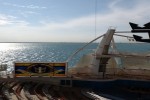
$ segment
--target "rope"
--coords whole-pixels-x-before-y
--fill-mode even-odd
[[[102,37],[104,36],[104,34],[94,39],[86,44],[82,47],[80,48],[69,57],[66,62],[68,62],[77,54],[86,47],[90,44]]]

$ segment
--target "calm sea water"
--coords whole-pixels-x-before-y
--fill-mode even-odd
[[[0,43],[0,63],[7,63],[10,68],[12,68],[15,61],[16,62],[65,62],[71,54],[72,54],[78,49],[85,45],[85,43]],[[128,44],[130,43],[118,43],[117,45],[116,43],[118,51],[133,52],[149,52],[150,50],[150,44],[146,43]],[[96,48],[98,44],[96,43],[94,43],[90,45],[84,50],[78,54],[69,62],[69,66],[73,66],[78,61],[81,56],[90,52],[93,52],[95,48]]]

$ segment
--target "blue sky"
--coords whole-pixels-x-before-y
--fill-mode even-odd
[[[149,3],[150,5],[150,0],[0,0],[0,31],[1,35],[0,38],[0,42],[86,42],[91,40],[96,37],[94,35],[98,36],[106,32],[109,27],[112,26],[116,28],[116,30],[130,30],[128,23],[129,21],[137,23],[141,25],[141,26],[146,23],[150,21],[150,8]],[[96,17],[96,34],[95,31],[95,15]],[[118,37],[116,41],[121,41]],[[95,7],[96,9],[96,15],[95,12]],[[147,35],[144,36],[147,37]],[[128,34],[131,35],[133,34]]]

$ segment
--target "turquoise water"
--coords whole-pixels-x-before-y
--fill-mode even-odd
[[[65,62],[71,54],[72,54],[78,49],[85,45],[85,43],[0,43],[0,63],[6,63],[9,65],[7,66],[13,67],[14,62]],[[150,44],[144,43],[131,44],[127,43],[117,43],[116,45],[118,50],[120,51],[131,52],[149,52],[150,50]],[[96,47],[97,49],[97,43],[94,43],[90,45],[84,50],[78,54],[69,62],[69,66],[73,66],[79,59],[81,56],[90,52],[93,52]]]
[[[116,46],[117,44],[117,49],[120,51],[130,52],[143,53],[150,52],[150,43],[117,43]]]

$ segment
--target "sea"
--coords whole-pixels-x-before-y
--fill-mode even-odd
[[[52,42],[44,42],[40,43],[0,43],[0,64],[7,64],[9,69],[7,70],[9,71],[13,70],[14,62],[66,62],[69,57],[75,52],[87,44],[85,43],[74,43]],[[130,52],[145,53],[149,53],[150,49],[150,44],[148,43],[116,43],[116,45],[117,51]],[[73,67],[79,60],[82,56],[88,53],[93,52],[95,51],[98,45],[98,43],[92,43],[80,52],[73,57],[68,63],[69,67]]]

